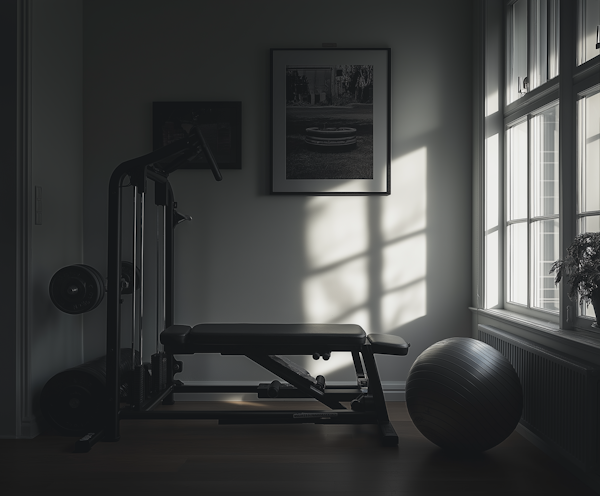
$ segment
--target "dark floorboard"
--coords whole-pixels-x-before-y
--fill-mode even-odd
[[[288,495],[459,496],[472,495],[495,496],[589,496],[597,494],[516,432],[500,445],[480,455],[468,457],[451,456],[442,451],[423,437],[409,420],[404,403],[389,403],[390,416],[401,440],[398,447],[388,448],[380,446],[374,426],[332,425],[217,425],[216,421],[200,420],[130,420],[121,422],[121,441],[114,443],[99,443],[87,454],[72,453],[75,439],[48,433],[31,440],[0,440],[0,492],[3,496],[48,495],[148,495]],[[223,409],[223,405],[205,402],[201,407]],[[184,406],[198,406],[190,402]]]

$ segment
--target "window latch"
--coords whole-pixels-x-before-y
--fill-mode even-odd
[[[528,92],[529,86],[528,79],[527,77],[523,78],[522,85],[521,83],[521,79],[522,78],[518,77],[518,93],[520,94],[524,94]]]

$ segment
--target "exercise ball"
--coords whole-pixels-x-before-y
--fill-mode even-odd
[[[516,372],[508,360],[498,351],[483,342],[470,338],[449,338],[436,343],[424,351],[415,361],[409,372],[406,387],[406,397],[407,409],[414,424],[425,437],[443,449],[464,452],[480,452],[490,449],[505,440],[515,429],[520,419],[523,405],[522,388]]]

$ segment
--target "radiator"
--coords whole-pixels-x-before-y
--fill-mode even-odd
[[[600,367],[543,347],[537,344],[489,326],[478,325],[478,339],[490,345],[504,355],[514,367],[521,381],[524,398],[521,424],[544,442],[559,455],[566,458],[577,467],[588,473],[600,473],[600,459],[598,448],[600,441],[600,423],[598,406],[600,394]]]

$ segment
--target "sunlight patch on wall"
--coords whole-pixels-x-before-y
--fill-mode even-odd
[[[383,254],[382,287],[384,292],[381,302],[381,320],[384,329],[392,330],[427,314],[426,275],[426,259],[427,247],[425,233],[421,232],[385,247]]]
[[[425,315],[427,311],[427,216],[427,149],[423,147],[393,161],[392,166],[392,196],[385,197],[317,197],[307,200],[305,232],[306,274],[302,284],[303,311],[305,322],[322,323],[351,323],[361,325],[368,333],[393,332],[400,327]],[[301,358],[299,362],[313,374],[327,374],[352,368],[352,356],[347,353],[336,353],[327,361],[314,362],[310,357]]]
[[[391,330],[396,329],[401,326],[425,316],[427,312],[426,303],[426,280],[422,279],[411,284],[401,289],[392,292],[383,296],[381,303],[382,322],[384,327]]]
[[[485,101],[485,116],[487,117],[496,113],[499,111],[499,94],[497,89],[487,95]]]
[[[427,223],[427,149],[423,147],[397,159],[392,166],[392,173],[394,178],[393,191],[400,198],[399,202],[383,202],[381,226],[383,240],[381,280],[382,294],[380,305],[381,321],[384,330],[390,331],[425,315],[427,311],[426,298],[427,252],[426,231]]]
[[[426,225],[427,184],[426,180],[427,170],[427,149],[423,147],[393,161],[392,166],[393,191],[391,196],[382,202],[381,232],[384,241],[390,241],[425,229]]]
[[[303,304],[305,321],[315,323],[349,323],[358,325],[368,330],[371,319],[369,308],[369,252],[368,205],[366,197],[316,197],[308,200],[306,220],[306,251],[307,273],[302,285]],[[334,353],[328,361],[321,360],[315,361],[310,357],[296,357],[294,361],[305,368],[314,376],[319,374],[329,377],[337,371],[353,369],[352,355],[348,353]]]
[[[364,312],[364,306],[369,298],[367,272],[368,274],[367,258],[363,256],[308,276],[303,284],[304,314],[307,322],[324,323],[336,323],[340,322],[359,323],[355,320],[357,312]]]
[[[369,240],[367,222],[367,197],[316,197],[308,200],[307,209],[306,252],[309,269],[313,270],[329,266],[367,252]]]
[[[384,292],[392,291],[410,284],[425,277],[426,269],[426,261],[425,257],[427,248],[425,234],[421,232],[386,246],[383,251],[383,257],[382,286]]]

